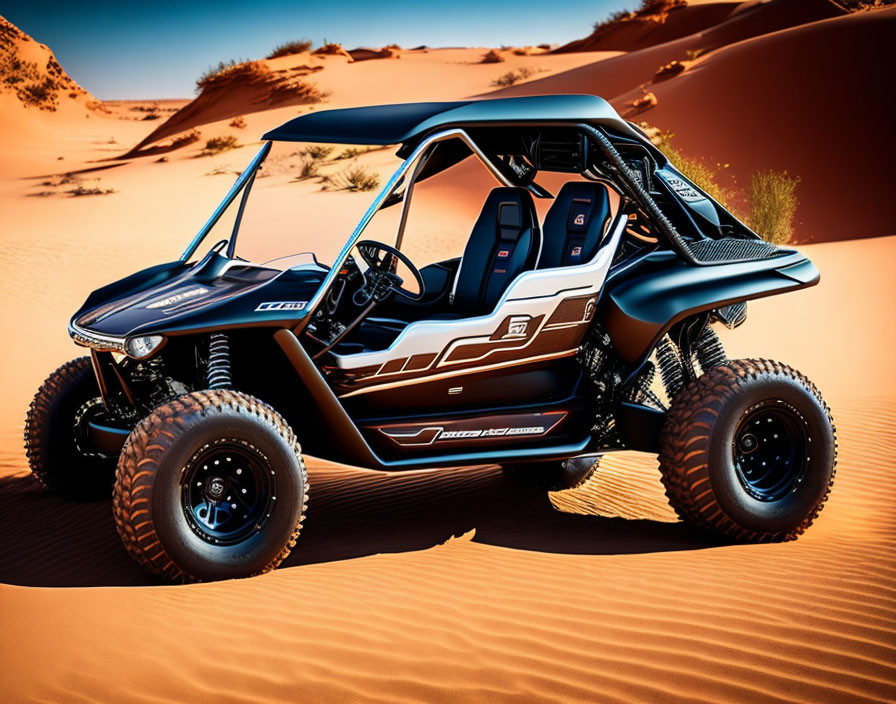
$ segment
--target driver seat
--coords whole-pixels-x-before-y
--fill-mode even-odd
[[[451,297],[454,315],[463,317],[483,314],[491,312],[509,285],[521,272],[535,267],[541,244],[537,215],[532,197],[526,189],[513,187],[497,187],[489,193],[473,228],[458,266]]]

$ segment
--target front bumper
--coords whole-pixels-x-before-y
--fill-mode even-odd
[[[71,337],[76,344],[98,351],[104,351],[117,352],[122,354],[126,354],[126,338],[100,334],[83,328],[73,321],[69,323],[68,330]]]

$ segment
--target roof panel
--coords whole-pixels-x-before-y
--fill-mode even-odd
[[[396,104],[331,110],[309,113],[289,121],[265,134],[262,139],[268,140],[383,145],[405,143],[430,130],[458,125],[518,122],[522,123],[555,122],[597,122],[610,123],[626,131],[630,129],[607,101],[592,95],[546,95],[498,99]]]

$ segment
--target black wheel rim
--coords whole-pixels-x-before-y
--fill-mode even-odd
[[[275,486],[276,473],[263,453],[251,444],[238,439],[224,439],[204,446],[193,456],[184,468],[181,494],[183,511],[193,532],[207,542],[217,545],[228,545],[241,542],[258,533],[270,517],[276,499]]]
[[[744,413],[735,430],[732,449],[736,472],[743,487],[753,498],[766,502],[778,501],[795,491],[805,476],[808,467],[810,437],[805,419],[794,407],[780,400],[770,400],[754,405]]]
[[[98,448],[94,447],[89,438],[88,426],[91,421],[105,422],[110,420],[100,397],[96,397],[85,402],[76,412],[73,422],[73,430],[74,450],[80,457],[104,460],[117,460],[117,455],[104,453]],[[110,421],[114,424],[114,419]]]

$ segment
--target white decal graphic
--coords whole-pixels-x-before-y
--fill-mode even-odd
[[[259,304],[255,311],[299,311],[304,309],[307,305],[307,301],[276,301],[272,302],[264,302]]]
[[[587,302],[585,307],[583,321],[590,321],[594,314],[595,310],[596,298],[590,298]]]
[[[174,294],[163,299],[158,300],[146,305],[146,309],[154,309],[167,307],[183,301],[209,292],[209,289],[199,286]]]
[[[584,214],[580,213],[581,214],[577,214],[573,221],[575,226],[581,226],[585,224],[585,219]]]
[[[512,339],[525,337],[527,333],[529,321],[531,320],[530,316],[512,316],[509,322],[508,331],[500,339]]]
[[[659,172],[663,179],[673,190],[679,197],[688,202],[696,202],[705,200],[703,196],[695,190],[692,186],[681,179],[676,177],[667,175]]]
[[[437,440],[445,440],[503,436],[515,436],[538,435],[544,434],[547,429],[543,426],[532,426],[530,427],[507,427],[478,430],[469,430],[447,431],[443,430],[438,436]]]

